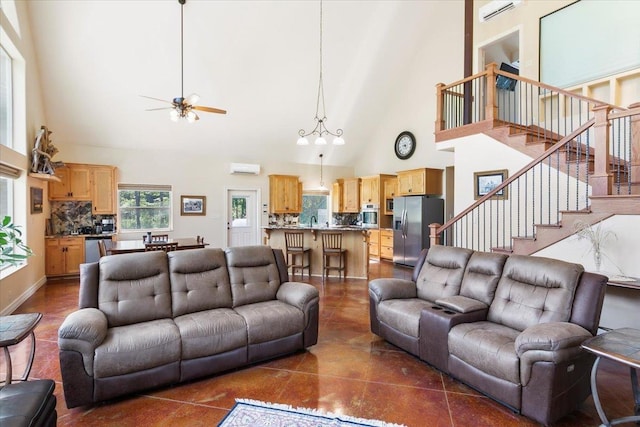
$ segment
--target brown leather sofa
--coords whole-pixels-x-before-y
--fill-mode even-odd
[[[79,310],[69,314],[59,329],[59,353],[64,392],[67,408],[86,405],[147,389],[186,381],[297,351],[318,343],[318,290],[311,285],[288,281],[287,268],[282,251],[265,246],[232,247],[226,250],[209,248],[169,252],[145,252],[102,257],[99,262],[81,265]]]
[[[589,375],[595,357],[580,349],[580,344],[597,332],[607,280],[605,276],[587,272],[579,265],[542,257],[476,252],[466,249],[442,246],[436,246],[422,252],[411,280],[391,278],[376,279],[369,283],[371,329],[374,333],[516,411],[546,425],[571,412],[590,395]]]

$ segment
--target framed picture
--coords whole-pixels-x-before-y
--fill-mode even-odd
[[[206,197],[204,196],[183,195],[181,198],[181,215],[202,215],[200,216],[206,215]]]
[[[476,200],[486,195],[505,181],[508,177],[508,170],[504,169],[500,170],[479,172],[474,172],[474,197]],[[498,192],[493,198],[503,200],[508,199],[508,188],[506,187]]]
[[[31,214],[38,213],[43,213],[43,189],[36,187],[30,187],[31,205]]]

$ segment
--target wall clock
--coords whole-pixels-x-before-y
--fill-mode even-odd
[[[411,157],[415,150],[416,146],[416,142],[415,137],[411,132],[407,131],[403,131],[397,136],[395,143],[395,152],[396,156],[400,159],[405,160]]]

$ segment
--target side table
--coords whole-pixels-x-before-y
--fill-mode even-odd
[[[582,348],[598,356],[592,368],[591,377],[591,387],[594,403],[599,416],[602,422],[601,426],[609,426],[636,421],[640,421],[640,390],[638,386],[638,379],[636,369],[640,369],[640,330],[629,328],[623,328],[607,332],[588,339],[582,344]],[[609,421],[606,416],[603,409],[598,395],[596,379],[598,366],[602,357],[612,360],[625,365],[629,366],[633,396],[635,405],[634,410],[635,415],[616,419]]]
[[[8,347],[19,343],[24,340],[27,336],[31,335],[31,350],[28,362],[22,377],[16,379],[16,381],[26,381],[31,370],[35,354],[36,341],[35,337],[34,330],[42,317],[42,313],[29,313],[27,314],[21,314],[4,316],[0,316],[0,347],[3,347],[6,364],[6,378],[4,384],[7,385],[13,381],[12,372],[12,365],[10,353]]]

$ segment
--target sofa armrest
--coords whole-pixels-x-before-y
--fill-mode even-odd
[[[302,311],[306,313],[309,306],[316,303],[319,299],[319,293],[317,289],[311,285],[299,282],[286,282],[281,284],[276,295],[276,298],[281,301],[298,308]]]
[[[417,290],[416,283],[409,280],[393,278],[378,278],[380,279],[375,279],[369,282],[369,293],[376,298],[378,303],[385,300],[394,299],[400,299],[417,298]]]
[[[484,302],[476,300],[475,299],[459,295],[437,299],[435,302],[439,305],[459,313],[468,313],[474,311],[487,309],[489,307]]]
[[[564,362],[576,357],[581,351],[581,345],[584,340],[592,337],[591,333],[581,326],[567,322],[550,322],[534,325],[526,329],[516,338],[515,345],[516,352],[520,358],[521,384],[526,385],[529,381],[533,364],[540,361],[559,363]]]
[[[104,340],[107,334],[108,326],[107,319],[104,313],[97,309],[93,308],[85,308],[74,312],[67,316],[58,331],[58,345],[60,351],[76,351],[82,355],[85,369],[89,375],[93,375],[93,365],[94,351]]]

